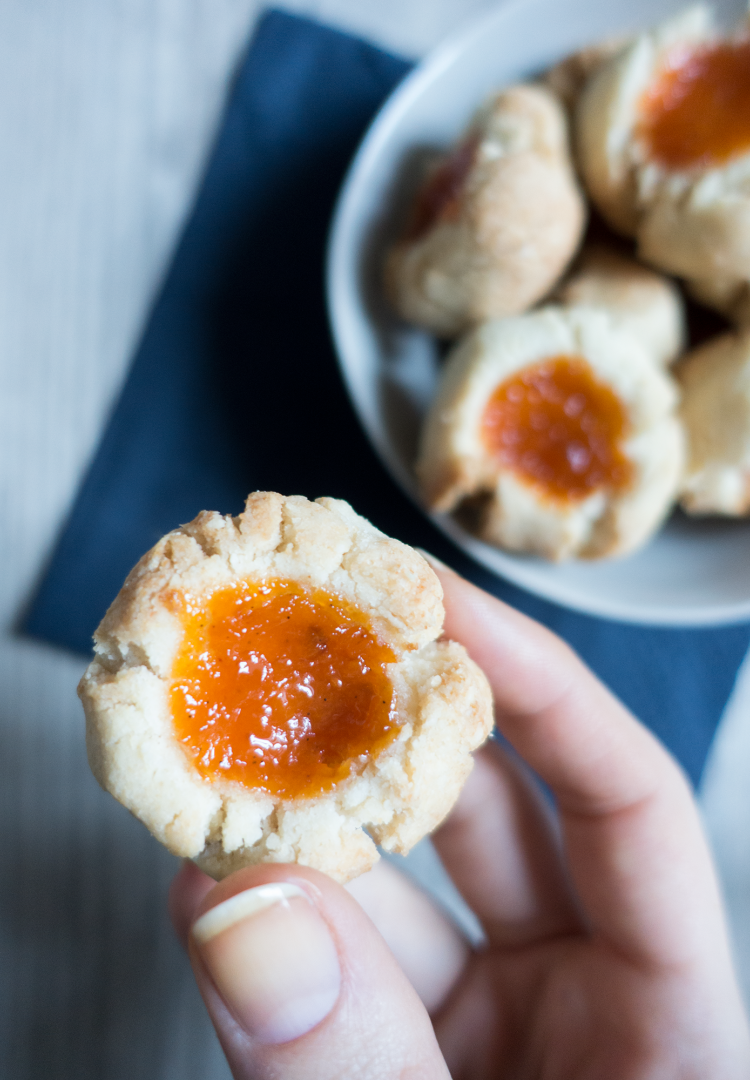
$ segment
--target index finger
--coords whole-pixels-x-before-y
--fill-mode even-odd
[[[445,635],[461,642],[488,676],[495,697],[497,726],[521,756],[552,789],[558,805],[570,875],[590,928],[637,961],[672,965],[694,958],[696,950],[729,957],[721,904],[712,864],[690,788],[677,764],[653,735],[599,682],[567,645],[545,628],[443,568],[436,566],[445,592]]]

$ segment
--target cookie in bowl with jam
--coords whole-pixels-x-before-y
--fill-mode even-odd
[[[490,321],[467,336],[448,357],[438,391],[423,426],[417,472],[424,500],[431,509],[448,513],[470,502],[472,528],[486,542],[512,551],[533,553],[557,561],[572,557],[599,558],[629,554],[648,541],[674,504],[684,461],[684,433],[676,412],[679,393],[675,381],[661,368],[638,335],[629,332],[620,312],[615,317],[602,307],[550,305],[522,316]]]
[[[582,92],[576,108],[574,130],[578,161],[589,196],[612,227],[636,240],[639,256],[654,266],[692,282],[691,291],[702,301],[730,314],[741,303],[750,274],[750,26],[746,20],[728,37],[719,32],[710,7],[697,5],[636,38],[594,72]]]
[[[586,207],[572,166],[566,113],[554,93],[541,85],[519,84],[497,94],[481,108],[456,148],[436,162],[417,192],[404,232],[387,254],[384,286],[393,305],[404,319],[443,337],[453,337],[484,320],[522,312],[542,298],[557,281],[577,249],[585,225]]]

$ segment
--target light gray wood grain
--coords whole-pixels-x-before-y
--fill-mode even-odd
[[[85,761],[81,714],[74,690],[83,665],[75,659],[11,637],[11,626],[46,558],[118,390],[149,304],[192,197],[237,56],[250,30],[257,5],[243,0],[51,3],[6,2],[0,9],[0,541],[2,547],[0,673],[0,796],[7,837],[0,890],[0,1075],[18,1080],[42,1078],[227,1077],[227,1070],[163,908],[174,861],[92,781]]]

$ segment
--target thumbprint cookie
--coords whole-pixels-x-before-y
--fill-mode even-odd
[[[682,507],[690,514],[721,514],[731,516],[743,516],[750,513],[750,328],[736,333],[724,334],[691,351],[678,366],[677,373],[682,389],[681,412],[687,435],[687,462],[681,500]]]
[[[266,861],[305,864],[344,882],[370,868],[379,856],[376,845],[403,854],[446,816],[472,766],[471,752],[488,736],[492,723],[491,696],[486,678],[460,645],[440,638],[444,613],[440,581],[420,553],[382,534],[341,500],[288,497],[264,491],[251,495],[238,518],[208,511],[164,537],[137,563],[95,634],[95,655],[78,688],[86,712],[88,757],[96,779],[176,855],[188,857],[217,879],[243,866]]]
[[[586,219],[585,205],[571,163],[566,115],[555,94],[541,86],[519,84],[498,94],[481,110],[458,146],[434,166],[417,194],[405,232],[388,254],[385,275],[387,292],[402,317],[441,336],[453,337],[482,320],[522,312],[549,292],[576,251]]]
[[[417,470],[425,502],[436,511],[452,511],[464,503],[471,526],[484,540],[503,548],[559,560],[574,556],[593,558],[628,554],[646,542],[661,523],[675,498],[683,460],[683,434],[675,412],[678,394],[673,379],[656,365],[636,337],[630,335],[601,308],[548,306],[526,315],[488,322],[464,339],[448,359],[439,390],[424,424]]]
[[[614,249],[601,244],[592,244],[584,247],[570,274],[554,294],[554,300],[567,306],[580,305],[605,308],[614,324],[636,337],[647,353],[661,366],[669,366],[683,351],[686,338],[686,326],[684,305],[680,291],[673,281]]]
[[[595,72],[580,96],[574,124],[577,155],[585,184],[596,206],[615,229],[637,239],[638,255],[655,266],[689,280],[722,280],[724,290],[750,278],[750,35],[744,22],[732,36],[722,37],[714,26],[710,10],[700,4],[639,37]]]

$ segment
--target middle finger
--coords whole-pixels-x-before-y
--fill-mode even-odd
[[[430,897],[387,861],[381,860],[372,870],[351,882],[345,887],[363,908],[385,940],[395,958],[430,1013],[435,1012],[443,1003],[465,966],[471,952],[470,944],[454,924],[432,901]]]
[[[475,766],[453,811],[433,837],[434,845],[453,881],[482,924],[491,945],[516,948],[560,933],[580,932],[583,924],[565,870],[554,818],[537,787],[519,763],[492,741],[475,755]]]

